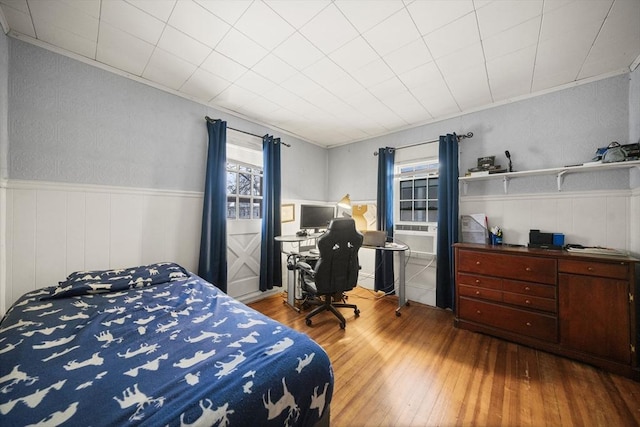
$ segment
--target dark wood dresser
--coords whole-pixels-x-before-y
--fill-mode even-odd
[[[637,283],[636,269],[640,260],[627,257],[579,254],[563,251],[460,243],[455,244],[456,294],[455,327],[484,333],[585,362],[616,373],[640,380],[636,352],[637,335],[635,298]]]

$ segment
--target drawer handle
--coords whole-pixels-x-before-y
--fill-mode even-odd
[[[530,327],[531,326],[533,325],[529,322],[526,322],[526,326]]]
[[[526,291],[530,291],[531,290],[529,286],[527,286],[523,289]]]
[[[476,314],[481,315],[482,314],[480,310],[478,310],[477,309]]]
[[[533,270],[529,267],[527,267],[526,266],[525,271],[530,272]]]
[[[527,304],[531,304],[531,301],[529,300],[525,300],[526,305]]]
[[[480,282],[479,278],[478,280],[477,278],[475,281],[476,284],[479,284]]]
[[[587,267],[588,272],[589,271],[593,271],[594,270],[593,267],[589,266],[590,267]]]
[[[480,291],[476,291],[475,294],[477,295],[481,295],[481,292]]]
[[[480,261],[476,261],[476,265],[480,265],[482,263]]]

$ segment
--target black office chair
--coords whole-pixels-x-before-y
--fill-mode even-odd
[[[318,240],[319,257],[314,268],[304,261],[300,261],[296,264],[301,273],[301,283],[304,293],[318,295],[319,300],[307,300],[308,303],[319,305],[306,316],[306,325],[312,325],[311,318],[323,311],[331,311],[340,321],[340,326],[343,330],[346,326],[346,319],[336,308],[353,308],[356,318],[361,313],[355,304],[347,304],[344,299],[343,292],[353,289],[357,283],[359,269],[358,252],[363,240],[362,234],[355,229],[355,221],[351,218],[335,218],[330,223],[327,230]]]

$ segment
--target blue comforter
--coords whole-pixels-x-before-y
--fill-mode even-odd
[[[308,337],[269,318],[233,299],[202,279],[170,262],[117,270],[74,273],[58,285],[26,294],[12,306],[0,324],[0,426],[47,425],[118,426],[128,425],[177,426],[305,426],[315,424],[328,409],[333,390],[333,374],[330,362],[324,350]]]

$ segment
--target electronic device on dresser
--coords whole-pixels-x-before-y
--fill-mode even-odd
[[[300,218],[300,228],[303,230],[313,229],[314,233],[318,233],[320,229],[326,229],[329,223],[335,216],[335,209],[333,206],[304,204],[301,205]]]

